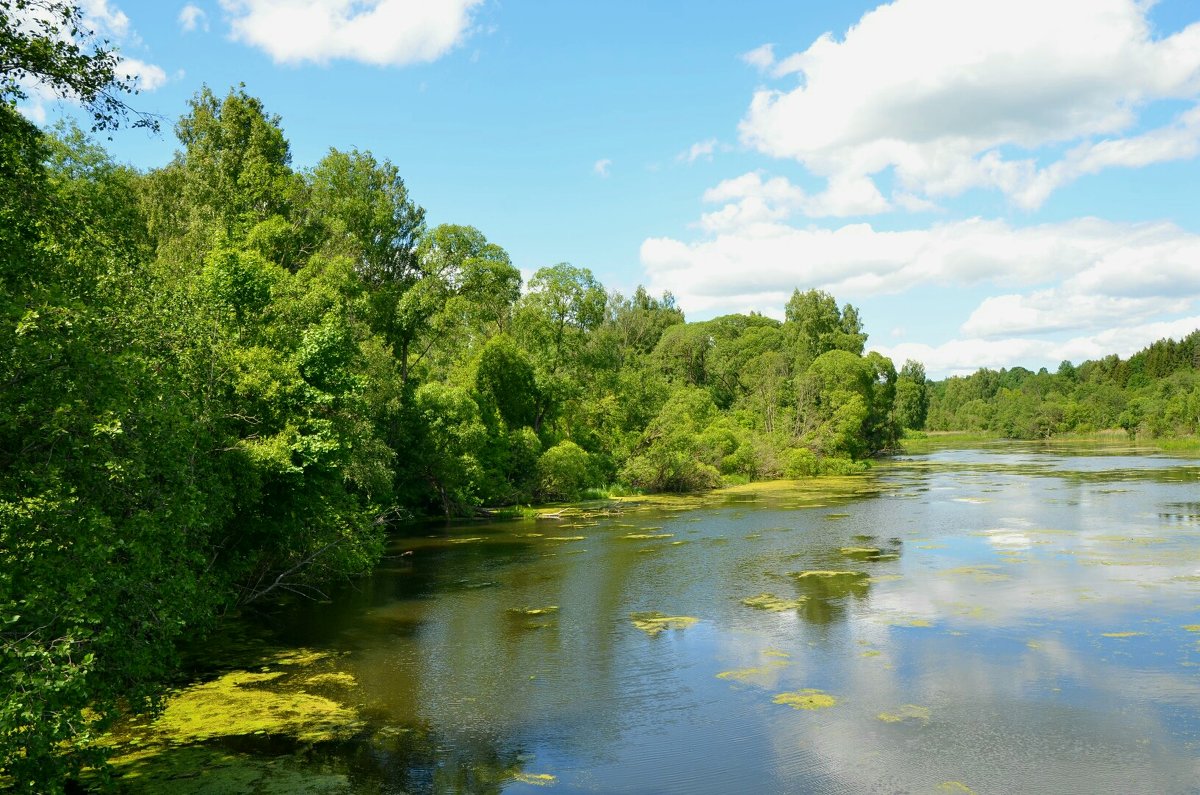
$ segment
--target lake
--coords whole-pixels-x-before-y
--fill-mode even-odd
[[[211,644],[212,672],[175,694],[160,719],[120,726],[118,768],[129,791],[217,792],[904,793],[1195,793],[1200,789],[1200,469],[1194,461],[1115,448],[1049,447],[1008,443],[879,461],[863,476],[752,485],[698,497],[653,498],[551,519],[427,526],[395,540],[374,575],[255,622],[242,622]]]

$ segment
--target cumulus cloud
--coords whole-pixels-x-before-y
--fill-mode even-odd
[[[604,158],[595,162],[593,166],[593,172],[599,176],[605,178],[609,176],[612,163],[611,159]]]
[[[153,91],[165,85],[168,81],[167,73],[159,66],[133,58],[121,58],[116,71],[125,79],[134,85],[138,91]]]
[[[920,287],[1000,287],[1006,293],[983,300],[961,326],[975,350],[997,353],[997,363],[1006,355],[1049,350],[1044,342],[1024,341],[1032,347],[1013,349],[1017,336],[1093,332],[1108,328],[1140,328],[1151,320],[1187,312],[1200,296],[1200,236],[1170,223],[1120,223],[1091,218],[1021,227],[999,220],[973,218],[909,230],[880,230],[867,223],[850,223],[836,228],[796,227],[780,220],[784,207],[805,202],[805,194],[786,180],[753,173],[723,182],[705,193],[708,201],[731,201],[720,210],[702,216],[700,226],[710,233],[691,243],[667,237],[645,239],[639,251],[651,291],[671,289],[687,311],[706,314],[753,309],[777,316],[793,289],[815,287],[852,300],[905,292]]]
[[[1179,339],[1200,328],[1200,314],[1172,320],[1116,326],[1091,334],[1079,335],[1063,341],[1017,337],[1002,339],[965,338],[952,340],[938,345],[904,343],[892,346],[880,345],[868,346],[897,362],[912,359],[922,362],[931,377],[940,378],[949,375],[967,375],[985,366],[992,369],[1009,368],[1018,365],[1035,368],[1042,366],[1053,368],[1059,361],[1068,360],[1078,363],[1090,359],[1098,359],[1111,354],[1127,357],[1157,340],[1169,337]]]
[[[305,62],[325,63],[337,59],[353,60],[380,66],[399,66],[436,60],[459,44],[468,33],[473,9],[483,0],[440,0],[434,3],[415,0],[221,0],[221,5],[230,16],[232,39],[264,50],[278,63],[298,64]]]
[[[862,183],[889,169],[907,201],[953,196],[976,187],[997,188],[1023,207],[1037,208],[1053,190],[1082,175],[1117,166],[1137,166],[1195,156],[1200,145],[1200,110],[1192,108],[1167,126],[1134,134],[1143,109],[1157,100],[1195,101],[1200,93],[1200,22],[1164,38],[1155,38],[1146,16],[1150,4],[1142,0],[991,0],[897,0],[866,14],[838,40],[826,33],[805,50],[779,60],[768,46],[749,52],[742,59],[778,77],[798,75],[796,88],[757,90],[740,125],[742,142],[770,156],[799,160],[814,174],[864,192]],[[1042,166],[1043,147],[1074,146],[1061,160]],[[876,201],[876,212],[890,208]]]
[[[760,46],[741,55],[741,60],[747,64],[761,71],[765,72],[771,68],[775,62],[774,45],[769,43]]]
[[[196,5],[189,3],[182,8],[177,19],[181,29],[185,32],[193,32],[199,30],[206,32],[209,30],[209,26],[206,12]]]
[[[709,203],[727,202],[720,210],[706,214],[702,219],[701,226],[710,230],[714,230],[743,225],[749,218],[782,220],[798,212],[811,217],[841,217],[872,214],[889,209],[891,205],[869,178],[842,175],[832,178],[823,192],[810,194],[783,177],[764,178],[763,172],[757,171],[726,180],[705,192],[704,200]]]
[[[711,161],[718,144],[717,139],[710,139],[692,144],[690,148],[677,156],[678,161],[690,164],[700,159]]]

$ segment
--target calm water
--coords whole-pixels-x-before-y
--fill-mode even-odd
[[[1200,470],[1194,462],[1158,456],[1054,452],[1010,445],[973,451],[945,451],[878,464],[868,475],[803,484],[769,484],[702,498],[628,505],[618,515],[439,527],[397,541],[374,577],[336,593],[329,604],[303,604],[269,621],[274,644],[303,654],[257,661],[263,681],[238,682],[237,689],[310,693],[340,704],[352,718],[335,739],[296,740],[292,712],[275,725],[225,738],[219,731],[138,757],[139,781],[155,787],[154,760],[204,748],[229,769],[249,765],[228,791],[292,791],[301,785],[320,792],[881,793],[977,792],[1200,793]],[[696,618],[653,634],[635,626],[631,613]],[[208,773],[173,778],[172,790],[221,791]],[[742,600],[765,594],[795,603],[779,611],[747,606]],[[820,695],[805,710],[774,700],[778,694]],[[862,572],[865,576],[795,576],[811,570]]]

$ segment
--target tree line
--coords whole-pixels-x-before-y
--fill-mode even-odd
[[[1194,435],[1200,432],[1200,329],[1179,340],[1161,339],[1124,360],[1114,354],[1077,365],[1064,360],[1053,374],[1044,368],[1036,372],[1020,367],[996,371],[984,368],[969,376],[948,378],[928,385],[928,428],[935,430],[985,431],[1016,439],[1038,439],[1066,433],[1086,433],[1122,428],[1132,437],[1167,438]]]
[[[587,269],[563,263],[541,268],[525,283],[505,250],[471,226],[427,223],[394,164],[365,151],[332,149],[312,168],[295,169],[279,119],[240,86],[221,97],[203,88],[174,128],[181,146],[170,164],[144,172],[120,165],[78,128],[41,131],[16,113],[12,90],[0,105],[0,572],[0,775],[19,789],[42,791],[104,758],[94,739],[119,710],[147,708],[175,664],[178,641],[204,633],[228,610],[286,593],[318,595],[321,582],[367,570],[379,556],[387,529],[420,514],[467,515],[499,506],[604,495],[614,490],[693,491],[732,482],[858,470],[868,457],[893,447],[903,426],[920,427],[926,407],[924,371],[911,361],[900,372],[880,353],[863,353],[866,338],[856,309],[818,290],[795,291],[780,322],[754,313],[688,323],[670,294],[608,292]]]

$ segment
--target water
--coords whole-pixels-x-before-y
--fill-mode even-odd
[[[266,621],[274,649],[291,650],[292,658],[260,654],[254,668],[265,680],[234,683],[236,693],[299,694],[335,705],[336,732],[296,739],[308,701],[270,707],[253,732],[235,722],[160,742],[168,723],[142,728],[130,788],[163,786],[156,766],[173,759],[172,790],[375,792],[833,793],[1019,792],[1200,793],[1200,467],[1181,459],[1093,450],[1079,454],[1006,444],[982,450],[948,450],[879,464],[867,475],[797,484],[764,484],[702,498],[670,499],[628,506],[619,515],[430,528],[422,536],[398,538],[374,577],[338,591],[328,604],[302,603]],[[636,627],[630,615],[650,611],[697,621],[653,634]],[[765,594],[798,604],[777,612],[747,606],[743,600]],[[774,697],[804,691],[820,696],[817,709],[798,709]],[[806,571],[854,571],[864,576],[795,576]],[[257,708],[236,701],[230,709],[253,714]]]

